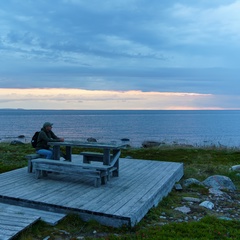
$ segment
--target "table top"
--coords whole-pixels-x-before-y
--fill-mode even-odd
[[[115,149],[119,149],[124,148],[128,145],[126,144],[110,143],[106,143],[90,142],[72,141],[68,141],[64,142],[48,142],[48,145],[53,146],[65,146],[82,147],[92,148]]]

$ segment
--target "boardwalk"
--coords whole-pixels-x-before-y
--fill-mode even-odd
[[[42,179],[35,179],[34,173],[27,173],[27,168],[23,168],[0,174],[0,202],[38,209],[63,213],[73,212],[79,214],[83,220],[95,219],[102,224],[117,227],[124,225],[133,226],[137,224],[146,214],[150,208],[157,205],[161,200],[165,196],[170,192],[175,183],[180,180],[183,175],[183,164],[170,162],[130,159],[126,159],[120,158],[120,176],[110,180],[106,185],[102,185],[98,188],[94,187],[92,179],[85,177],[51,174],[47,177]],[[72,160],[79,161],[79,157]]]

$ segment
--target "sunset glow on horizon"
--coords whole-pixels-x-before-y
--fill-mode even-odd
[[[81,110],[103,110],[112,109],[121,110],[119,109],[128,110],[145,110],[195,110],[204,109],[219,110],[222,108],[216,107],[212,107],[209,103],[217,98],[211,94],[188,93],[174,92],[143,92],[138,90],[124,91],[112,91],[76,89],[54,88],[38,88],[16,89],[8,88],[6,89],[0,89],[0,108],[13,108],[36,109],[58,109]],[[198,107],[201,103],[202,107]]]

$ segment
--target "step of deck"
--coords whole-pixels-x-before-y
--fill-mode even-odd
[[[18,206],[8,204],[0,203],[0,239],[3,240],[9,240],[11,239],[30,226],[39,220],[41,220],[51,225],[55,225],[62,219],[66,216],[66,214],[56,213],[40,210],[29,208]]]

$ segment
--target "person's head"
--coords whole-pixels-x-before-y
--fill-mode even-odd
[[[52,128],[53,123],[47,122],[46,121],[43,125],[43,127],[46,131],[50,131]]]

